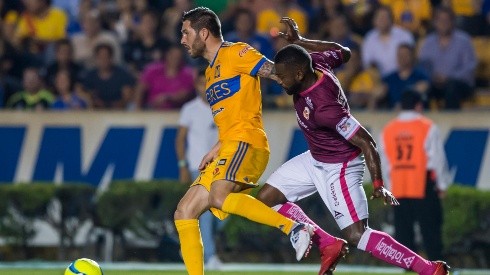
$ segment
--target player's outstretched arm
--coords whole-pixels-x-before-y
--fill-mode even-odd
[[[364,154],[366,160],[366,164],[370,173],[373,182],[374,190],[371,199],[376,198],[383,198],[385,204],[395,205],[399,205],[399,203],[390,191],[384,188],[382,177],[380,156],[378,152],[376,144],[369,132],[368,132],[361,126],[359,129],[349,141],[354,145],[360,148]]]
[[[296,44],[310,51],[321,52],[334,49],[335,50],[341,50],[342,54],[343,62],[346,63],[350,59],[351,53],[349,47],[344,47],[338,43],[319,40],[313,40],[307,39],[301,36],[296,22],[292,18],[286,17],[282,17],[280,22],[286,25],[286,33],[280,32],[279,35],[291,43]]]
[[[258,76],[261,77],[269,78],[277,82],[279,81],[279,79],[276,75],[275,72],[275,68],[274,63],[269,60],[265,61],[257,73]]]

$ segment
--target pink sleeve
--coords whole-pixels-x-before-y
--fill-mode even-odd
[[[320,65],[325,66],[325,65],[331,70],[335,69],[343,64],[343,58],[342,51],[340,50],[327,50],[329,51],[319,52],[314,52],[310,54],[314,63]]]

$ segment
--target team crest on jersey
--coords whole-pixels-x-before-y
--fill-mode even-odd
[[[215,79],[220,77],[220,64],[217,64],[215,68],[214,79],[215,77]]]
[[[306,96],[305,102],[306,100],[306,104],[313,110],[314,109],[313,104],[311,98],[307,97]]]
[[[303,117],[304,115],[305,119],[309,120],[310,113],[310,109],[307,107],[306,106],[303,112]]]

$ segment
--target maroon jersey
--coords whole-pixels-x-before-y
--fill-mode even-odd
[[[322,73],[321,78],[312,86],[308,89],[293,97],[297,120],[299,125],[303,132],[308,144],[309,149],[314,159],[321,162],[328,163],[341,163],[349,160],[356,156],[360,153],[360,149],[352,144],[348,141],[357,131],[361,126],[357,121],[350,113],[348,104],[345,95],[337,78],[334,76],[333,69],[339,66],[343,63],[342,58],[342,54],[340,50],[331,50],[324,52],[316,52],[311,54],[314,69]]]

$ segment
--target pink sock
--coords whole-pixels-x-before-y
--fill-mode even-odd
[[[387,263],[425,275],[426,274],[432,274],[434,267],[433,263],[423,258],[403,245],[399,243],[388,234],[368,228],[364,233],[359,241],[358,248],[370,253],[375,257]]]
[[[335,242],[335,237],[334,237],[326,232],[311,220],[304,212],[300,207],[293,203],[287,202],[281,206],[279,205],[274,208],[276,211],[284,216],[299,222],[307,223],[313,225],[315,229],[314,232],[315,233],[312,237],[312,241],[321,249],[324,247],[329,245]],[[277,208],[280,206],[279,210]]]

